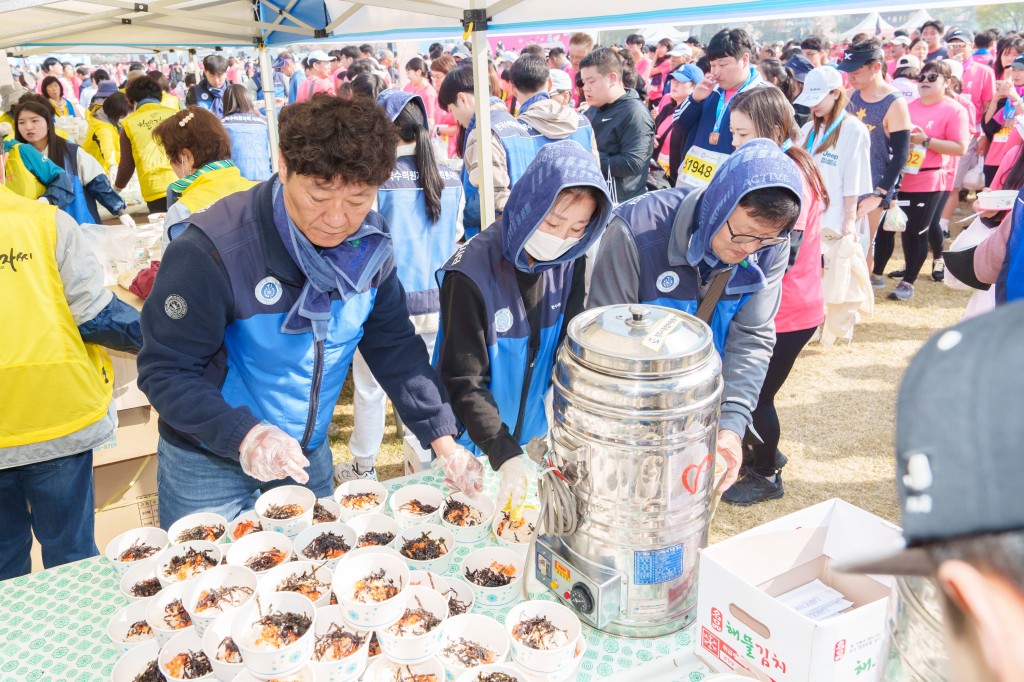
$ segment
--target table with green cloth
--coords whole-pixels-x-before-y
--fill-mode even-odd
[[[107,637],[106,630],[109,619],[128,603],[107,559],[101,556],[80,561],[0,583],[0,682],[44,682],[52,680],[91,682],[108,679],[121,651]],[[685,651],[680,664],[670,675],[658,675],[657,682],[697,682],[713,672],[693,655],[695,626],[664,637],[630,639],[607,634],[583,624],[587,648],[576,677],[577,682],[621,679],[625,672],[661,658],[672,656],[679,660],[681,651]],[[382,482],[391,494],[406,484],[420,483],[443,489],[440,472],[430,470]],[[458,544],[446,576],[460,576],[463,559],[475,549],[497,543],[490,537],[476,545]],[[489,609],[474,605],[472,612],[490,616],[501,622],[512,605]],[[488,495],[497,488],[497,475],[489,471],[484,484]],[[541,599],[554,599],[550,592],[545,590],[532,596]]]

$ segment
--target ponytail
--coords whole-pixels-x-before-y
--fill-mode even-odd
[[[415,161],[426,204],[427,214],[432,223],[437,223],[441,216],[441,196],[444,186],[438,167],[422,110],[418,103],[412,101],[404,107],[395,120],[400,138],[405,142],[416,142]]]
[[[809,187],[822,203],[824,209],[828,208],[830,199],[817,166],[812,156],[798,144],[793,143],[785,152],[794,162],[800,170]]]

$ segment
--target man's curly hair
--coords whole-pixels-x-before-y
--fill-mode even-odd
[[[318,94],[306,102],[288,105],[281,110],[279,129],[279,147],[289,172],[319,178],[327,183],[340,179],[344,184],[363,184],[379,186],[389,179],[395,164],[398,135],[395,127],[374,101],[364,98],[345,100],[325,94]]]

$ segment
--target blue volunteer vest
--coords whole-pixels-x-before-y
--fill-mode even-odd
[[[491,109],[491,132],[497,136],[506,156],[506,162],[510,180],[510,189],[519,180],[534,157],[538,148],[521,123],[505,110]],[[467,236],[472,236],[469,232],[471,228],[479,229],[482,225],[480,212],[479,191],[470,181],[468,172],[464,165],[461,177],[466,199],[466,205],[464,213],[464,224],[467,230]],[[470,131],[476,126],[474,118]]]
[[[414,156],[400,156],[391,176],[378,190],[378,210],[390,227],[393,238],[394,257],[400,281],[405,289],[410,316],[437,313],[439,309],[439,291],[435,274],[450,256],[455,246],[462,189],[459,176],[451,170],[439,164],[438,169],[444,184],[441,196],[441,214],[438,222],[434,224],[428,216],[424,194]]]
[[[78,172],[78,163],[77,159],[78,145],[66,141],[67,151],[64,161],[63,167],[71,180],[73,188],[73,199],[69,205],[63,209],[80,224],[96,224],[100,223],[98,212],[94,200],[87,196]]]
[[[502,229],[495,228],[483,231],[456,252],[438,273],[438,282],[442,281],[445,272],[459,272],[470,278],[477,286],[483,298],[488,325],[485,331],[490,373],[489,387],[502,419],[522,446],[533,438],[547,435],[548,427],[544,407],[544,398],[551,381],[557,343],[563,323],[563,314],[570,292],[574,262],[563,263],[542,272],[544,287],[540,340],[532,371],[528,367],[530,329],[517,281],[515,268],[502,254]],[[523,396],[524,382],[529,373],[530,377],[522,426],[517,423]],[[478,455],[482,453],[463,430],[457,441]],[[434,362],[436,368],[444,334],[443,326],[439,329]]]
[[[639,281],[638,302],[669,307],[694,315],[699,305],[701,282],[697,269],[685,264],[676,266],[669,263],[668,252],[674,222],[683,200],[692,190],[688,188],[673,188],[649,193],[620,205],[614,211],[614,215],[623,221],[635,243],[639,261]],[[737,265],[716,307],[711,323],[716,349],[723,355],[730,324],[737,313],[749,299],[751,294],[729,292],[743,289],[758,278],[747,275],[743,266]],[[754,255],[764,272],[769,269],[777,253],[776,249],[766,249]]]
[[[566,139],[575,141],[589,152],[592,148],[593,130],[589,120],[583,115],[577,112],[578,124],[577,129],[567,137],[559,139]],[[534,128],[525,122],[521,121],[525,128],[527,133],[533,141],[537,151],[545,145],[559,140],[552,138],[546,137]]]

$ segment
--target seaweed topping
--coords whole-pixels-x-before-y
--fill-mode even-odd
[[[158,593],[162,588],[158,578],[153,578],[145,579],[137,582],[131,587],[130,591],[133,597],[146,598],[151,597]]]
[[[370,509],[380,504],[380,494],[369,492],[358,493],[341,496],[338,500],[339,504],[346,508],[360,511]]]
[[[385,577],[386,573],[384,569],[380,570],[356,581],[353,587],[353,600],[362,603],[379,603],[396,596],[399,592],[399,588],[395,586],[393,579]]]
[[[242,658],[238,647],[230,636],[226,636],[219,644],[215,655],[217,660],[226,663],[243,663]]]
[[[237,540],[252,532],[262,531],[262,525],[257,521],[248,519],[237,524],[232,532],[232,539]]]
[[[402,545],[401,553],[412,560],[423,561],[437,559],[446,554],[448,550],[443,539],[438,540],[431,537],[428,532],[424,532],[417,538],[409,539]]]
[[[153,632],[147,621],[143,620],[139,620],[132,624],[128,630],[125,639],[127,641],[134,641],[148,639],[153,636]]]
[[[302,573],[290,575],[287,579],[278,584],[276,591],[283,592],[296,592],[305,596],[315,603],[329,587],[329,586],[318,580],[313,571],[306,571]]]
[[[324,662],[341,660],[357,652],[365,640],[355,633],[345,630],[337,623],[332,623],[328,630],[323,634],[317,637],[314,647],[314,660]]]
[[[505,673],[499,672],[492,672],[490,673],[479,673],[477,677],[477,682],[517,682],[517,679]]]
[[[568,639],[566,630],[556,627],[548,618],[541,616],[537,616],[523,620],[512,627],[512,634],[518,641],[531,648],[541,650],[555,649],[568,644]]]
[[[465,575],[468,580],[480,586],[489,588],[502,587],[509,585],[514,579],[517,571],[513,565],[504,565],[493,561],[490,566],[476,570],[472,570],[466,569]]]
[[[163,620],[169,629],[175,630],[187,628],[193,624],[188,613],[183,606],[181,599],[175,599],[164,606],[164,615]]]
[[[459,600],[457,592],[454,590],[449,590],[448,594],[450,595],[448,599],[449,609],[450,616],[460,615],[466,613],[469,609],[469,605]]]
[[[315,524],[333,522],[337,521],[337,517],[332,513],[318,501],[314,507],[313,519]]]
[[[263,515],[264,517],[276,520],[284,520],[294,518],[302,515],[305,511],[301,505],[292,503],[292,504],[279,505],[273,504],[268,505]]]
[[[441,619],[437,618],[432,612],[424,608],[419,597],[415,597],[417,608],[407,608],[400,619],[388,628],[388,633],[398,637],[418,636],[426,634],[441,624]]]
[[[495,652],[480,644],[460,637],[458,640],[452,641],[441,651],[442,656],[452,659],[465,669],[495,662]]]
[[[209,550],[198,551],[190,547],[185,554],[173,556],[164,571],[164,575],[177,581],[187,580],[204,571],[217,565],[216,561],[210,554]]]
[[[432,514],[437,511],[439,507],[430,505],[422,502],[417,499],[413,499],[399,506],[398,511],[413,516],[426,516]]]
[[[414,673],[410,666],[405,666],[396,670],[393,678],[393,682],[438,682],[437,676],[431,673],[423,674]]]
[[[368,532],[358,537],[358,547],[375,546],[385,546],[391,543],[395,537],[395,533],[385,532]]]
[[[214,525],[202,525],[193,527],[182,531],[176,538],[176,543],[183,543],[189,541],[194,541],[203,540],[211,542],[215,542],[225,533],[225,526],[220,524]]]
[[[304,614],[278,611],[269,613],[255,622],[260,631],[255,643],[256,645],[267,644],[274,648],[282,648],[295,642],[308,631],[312,623],[310,617]]]
[[[368,648],[368,657],[372,658],[381,654],[381,649],[375,632],[371,635],[371,639]]]
[[[453,525],[462,527],[479,525],[482,521],[482,513],[464,502],[458,501],[449,497],[445,504],[443,515],[444,520]]]
[[[159,669],[157,660],[152,660],[143,671],[134,677],[132,682],[166,682],[166,679]]]
[[[345,542],[344,538],[328,530],[316,537],[306,548],[302,550],[302,554],[308,558],[319,560],[326,560],[339,558],[348,552],[352,548]]]
[[[497,535],[507,541],[515,543],[523,543],[528,542],[535,531],[535,527],[533,523],[528,523],[526,519],[522,518],[517,522],[512,521],[510,512],[506,511],[502,513],[502,518],[497,527]]]
[[[160,551],[159,548],[146,544],[141,539],[137,539],[134,543],[127,548],[118,555],[118,560],[122,562],[132,562],[141,560],[149,557]]]
[[[244,602],[246,598],[252,594],[253,590],[247,586],[237,585],[230,585],[203,591],[200,595],[196,603],[196,611],[201,612],[211,609],[221,609],[222,605],[233,606],[237,606]]]
[[[167,663],[168,672],[176,679],[198,679],[213,672],[209,659],[204,651],[187,651],[177,655]]]
[[[245,565],[252,570],[256,572],[262,572],[282,563],[287,557],[285,552],[277,548],[272,548],[269,550],[257,553],[246,560]]]

